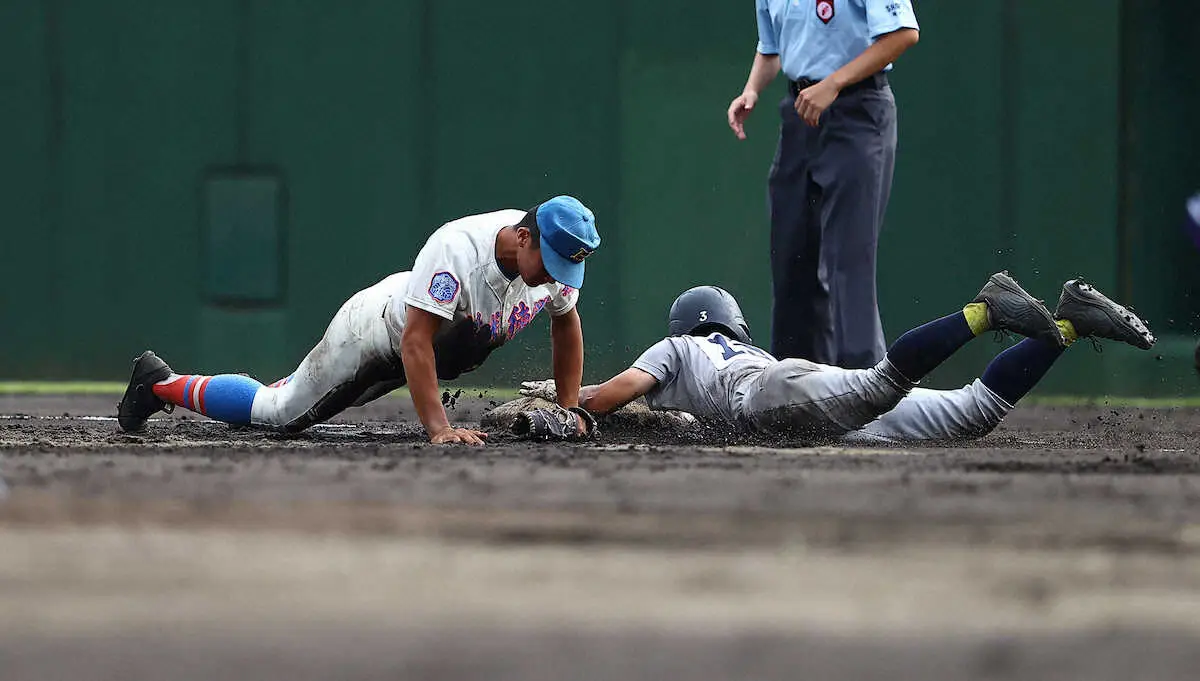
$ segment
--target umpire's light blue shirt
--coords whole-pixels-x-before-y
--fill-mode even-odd
[[[765,55],[780,54],[781,69],[791,81],[803,78],[824,79],[865,51],[879,36],[905,28],[919,29],[911,0],[756,0],[759,39],[757,51]]]

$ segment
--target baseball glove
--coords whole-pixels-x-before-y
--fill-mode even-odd
[[[511,427],[512,432],[520,438],[541,441],[576,441],[594,439],[598,433],[598,425],[594,416],[581,407],[564,408],[557,405],[545,408],[539,408],[519,413],[514,420]],[[576,415],[580,416],[584,424],[582,431]]]
[[[534,397],[553,402],[557,402],[556,382],[552,379],[545,380],[525,381],[521,383],[520,394],[527,397]]]

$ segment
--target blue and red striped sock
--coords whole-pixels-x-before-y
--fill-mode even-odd
[[[225,374],[213,376],[172,374],[169,378],[154,385],[152,390],[156,396],[166,402],[180,406],[217,420],[234,424],[250,424],[253,401],[258,389],[264,386],[255,379],[239,374]]]

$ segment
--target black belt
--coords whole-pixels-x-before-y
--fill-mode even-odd
[[[886,74],[882,73],[878,73],[846,87],[841,90],[841,94],[844,94],[867,89],[882,89],[888,86],[888,80]],[[816,84],[821,81],[808,78],[800,78],[799,80],[788,80],[788,88],[789,94],[793,97],[797,97],[799,92],[811,86]]]

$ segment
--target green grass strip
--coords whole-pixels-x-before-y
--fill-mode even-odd
[[[58,394],[75,395],[121,395],[126,387],[127,383],[109,382],[83,381],[0,381],[0,394],[9,395],[29,394],[34,395]]]

